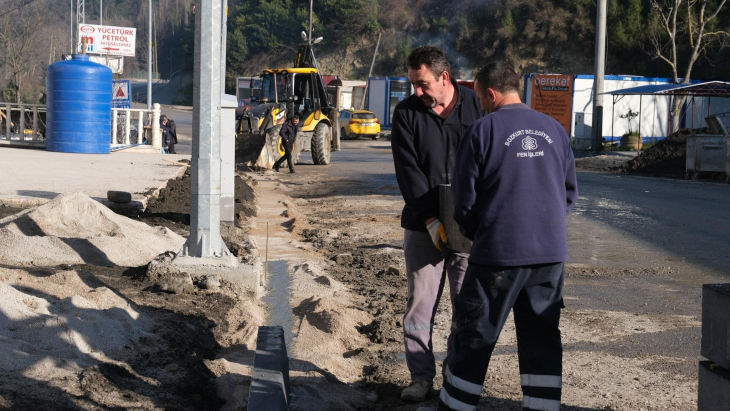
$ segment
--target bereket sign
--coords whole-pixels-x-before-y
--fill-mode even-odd
[[[136,28],[131,28],[82,24],[79,28],[79,39],[86,38],[86,52],[90,54],[96,54],[122,56],[127,56],[131,57],[135,56]],[[81,49],[81,43],[78,48]]]

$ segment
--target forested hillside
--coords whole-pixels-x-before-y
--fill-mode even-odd
[[[405,60],[411,49],[431,43],[446,50],[458,77],[467,78],[479,67],[491,59],[509,60],[520,72],[592,73],[593,69],[595,3],[591,0],[313,0],[313,36],[325,39],[314,47],[323,72],[349,79],[366,78],[378,35],[382,37],[373,75],[405,75]],[[21,101],[37,101],[43,94],[45,66],[70,51],[71,1],[41,0],[0,0],[0,86],[2,101],[14,101],[19,93]],[[264,67],[289,65],[294,59],[301,32],[308,28],[309,0],[229,0],[228,43],[228,89],[233,90],[233,80],[236,76],[257,74]],[[670,49],[660,12],[669,9],[661,2],[646,0],[609,0],[607,73],[671,77],[671,61],[657,57],[657,49],[666,57]],[[155,58],[161,78],[192,71],[194,3],[190,0],[153,0],[154,33],[157,47]],[[137,27],[137,57],[125,59],[125,77],[129,77],[134,70],[147,70],[147,0],[106,0],[104,5],[104,25]],[[728,79],[728,51],[722,48],[730,15],[726,7],[706,28],[707,38],[717,42],[702,47],[692,77],[706,79]],[[685,37],[697,31],[700,6],[706,4],[708,16],[718,2],[671,0],[679,4],[677,40],[678,66],[682,66],[694,43]],[[99,24],[99,0],[86,0],[86,23]],[[679,67],[681,77],[685,68]]]

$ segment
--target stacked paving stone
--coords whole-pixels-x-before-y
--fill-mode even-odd
[[[730,284],[704,284],[703,288],[702,305],[702,326],[701,355],[710,361],[700,361],[699,368],[698,411],[725,411],[730,410]]]

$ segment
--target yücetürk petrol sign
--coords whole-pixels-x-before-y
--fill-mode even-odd
[[[532,84],[530,106],[537,111],[541,112],[557,120],[565,129],[567,134],[570,135],[572,107],[573,85],[573,75],[531,74],[530,79]]]
[[[86,37],[86,52],[92,54],[96,54],[122,56],[128,56],[133,57],[135,53],[136,28],[105,26],[86,24],[79,25],[79,51],[81,48],[81,39]]]

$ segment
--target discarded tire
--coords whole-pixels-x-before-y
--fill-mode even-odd
[[[107,191],[107,199],[112,202],[117,203],[128,203],[132,201],[131,193],[122,191]]]

